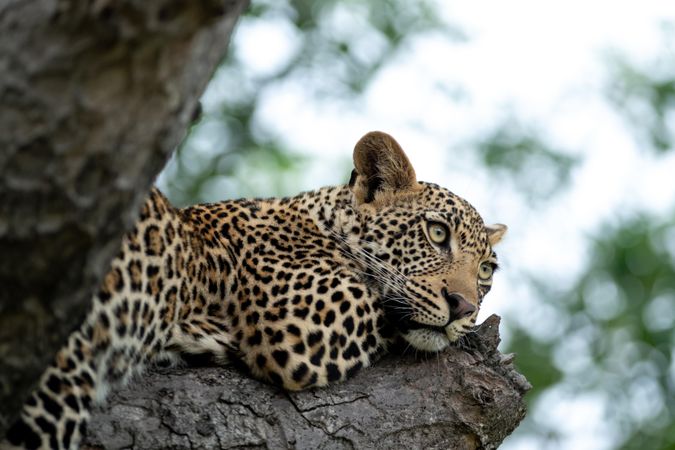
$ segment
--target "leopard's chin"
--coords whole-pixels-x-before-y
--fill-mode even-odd
[[[401,334],[404,340],[410,344],[415,349],[427,352],[438,352],[446,348],[451,342],[447,334],[435,329],[425,328],[418,328],[409,330]]]
[[[458,330],[452,323],[444,327],[436,326],[422,326],[418,324],[416,327],[407,329],[405,332],[400,332],[403,339],[411,345],[415,349],[427,352],[437,352],[446,348],[451,344],[456,342],[466,334]]]

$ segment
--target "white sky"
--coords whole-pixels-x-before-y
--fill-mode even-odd
[[[441,184],[470,200],[488,221],[508,223],[511,235],[499,251],[505,266],[481,312],[482,319],[495,312],[510,320],[531,321],[536,333],[546,334],[556,327],[519,278],[524,270],[552,277],[559,282],[572,281],[586,262],[586,238],[602,224],[639,207],[665,214],[675,205],[675,152],[659,159],[639,150],[633,133],[605,100],[608,50],[619,50],[637,64],[648,62],[664,44],[658,27],[663,20],[675,21],[675,4],[672,0],[543,2],[539,0],[448,2],[442,13],[449,23],[459,24],[470,38],[465,42],[450,42],[433,34],[417,40],[373,82],[359,111],[345,111],[342,105],[315,102],[297,81],[267,94],[260,119],[272,125],[290,145],[312,155],[309,175],[299,183],[304,190],[342,182],[343,171],[336,171],[336,162],[351,154],[354,143],[368,130],[379,129],[394,135],[406,150],[420,179]],[[533,122],[555,146],[584,157],[584,163],[574,172],[570,190],[534,210],[522,202],[511,190],[483,172],[478,173],[468,141],[511,115],[523,123]],[[541,421],[559,429],[565,437],[556,449],[612,449],[611,430],[606,430],[602,413],[609,400],[595,397],[571,397],[552,391],[532,413],[542,417]],[[241,24],[233,47],[254,73],[267,73],[294,50],[295,35],[288,25],[281,20]],[[458,102],[439,94],[438,84],[464,86],[468,95]],[[503,449],[541,449],[543,443],[516,436],[505,443]],[[205,108],[227,93],[218,90],[217,77],[204,99]],[[345,13],[343,21],[360,20]]]

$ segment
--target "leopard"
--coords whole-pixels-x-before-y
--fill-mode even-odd
[[[3,447],[33,449],[79,449],[95,404],[103,402],[107,393],[158,361],[178,362],[185,356],[207,355],[217,364],[239,363],[255,378],[289,391],[317,388],[351,378],[401,342],[421,352],[440,352],[473,330],[482,301],[490,289],[498,263],[493,247],[501,241],[508,227],[502,224],[487,225],[469,202],[436,184],[419,181],[404,150],[391,135],[376,130],[365,135],[353,147],[354,168],[348,183],[283,198],[229,200],[177,209],[153,187],[134,226],[123,237],[122,246],[93,296],[85,321],[71,333],[24,403],[19,416],[6,435]]]

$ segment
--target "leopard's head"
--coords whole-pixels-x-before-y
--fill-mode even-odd
[[[382,306],[404,339],[414,348],[426,351],[439,351],[471,330],[474,325],[483,298],[491,288],[493,274],[497,267],[497,258],[493,248],[503,237],[507,229],[505,225],[485,225],[477,211],[465,200],[437,185],[417,181],[414,169],[398,143],[390,135],[380,132],[372,132],[365,135],[356,145],[354,153],[354,169],[350,183],[354,207],[358,213],[362,228],[355,253],[363,265],[369,282],[380,294]]]

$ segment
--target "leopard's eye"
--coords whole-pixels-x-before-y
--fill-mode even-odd
[[[488,280],[492,277],[494,269],[492,264],[488,262],[484,262],[480,265],[479,270],[479,278],[483,279],[484,280]]]
[[[449,234],[447,227],[445,225],[438,223],[430,223],[428,226],[428,231],[430,238],[432,242],[439,245],[443,244],[447,241]]]

